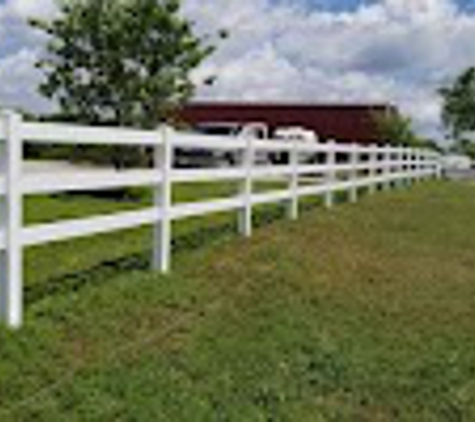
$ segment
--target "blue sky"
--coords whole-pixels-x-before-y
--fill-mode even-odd
[[[363,4],[367,4],[371,3],[371,0],[338,0],[334,1],[330,0],[303,0],[302,2],[306,4],[309,8],[321,8],[327,10],[335,11],[344,10],[353,10],[362,5]]]
[[[215,55],[193,74],[197,84],[211,75],[217,75],[217,82],[212,88],[201,88],[197,94],[202,99],[355,103],[393,103],[413,119],[417,129],[422,135],[443,138],[440,120],[440,100],[436,89],[450,81],[465,68],[475,63],[475,0],[221,0],[184,0],[184,14],[195,21],[199,31],[208,32],[225,27],[231,31],[232,37],[221,45]],[[54,0],[0,0],[0,107],[21,107],[33,111],[51,110],[52,105],[38,95],[36,89],[41,77],[34,64],[44,51],[45,38],[23,23],[28,16],[50,17],[55,13]]]
[[[303,0],[302,2],[306,4],[310,7],[314,7],[329,9],[333,10],[352,9],[363,3],[369,3],[373,0]],[[9,1],[7,0],[0,0],[0,5],[5,4]],[[468,2],[471,0],[460,0],[463,2]],[[31,0],[29,1],[33,2],[36,0]],[[278,3],[277,0],[274,2]]]
[[[302,2],[310,8],[318,8],[326,10],[335,11],[352,11],[363,5],[369,5],[374,4],[378,2],[378,0],[302,0]],[[475,10],[475,0],[456,0],[457,5],[463,10]]]

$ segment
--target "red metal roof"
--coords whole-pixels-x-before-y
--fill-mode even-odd
[[[321,139],[334,139],[338,141],[366,143],[380,142],[384,141],[378,133],[374,119],[374,115],[380,113],[397,112],[395,107],[388,104],[310,104],[274,103],[202,102],[187,104],[179,115],[180,119],[191,125],[206,122],[264,122],[273,130],[280,126],[301,126],[315,131]]]

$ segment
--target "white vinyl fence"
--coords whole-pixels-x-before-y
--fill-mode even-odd
[[[12,112],[3,112],[0,117],[0,197],[1,201],[0,222],[1,281],[0,286],[0,301],[2,320],[10,327],[15,328],[21,326],[23,310],[23,252],[25,247],[146,225],[153,225],[153,268],[162,272],[169,272],[171,259],[171,221],[225,211],[237,211],[239,231],[246,236],[251,236],[253,207],[257,205],[283,201],[288,204],[289,217],[295,219],[299,216],[299,198],[322,195],[328,208],[333,205],[335,192],[348,190],[350,201],[356,201],[360,192],[365,188],[371,194],[380,188],[385,189],[440,175],[440,156],[432,151],[385,146],[365,146],[332,142],[311,144],[299,141],[260,140],[182,133],[163,126],[155,132],[114,128],[83,127],[74,125],[24,122],[20,116]],[[154,206],[144,209],[45,224],[24,226],[22,202],[25,195],[54,193],[68,191],[90,191],[131,186],[151,186],[155,188]],[[147,146],[154,148],[154,168],[117,171],[111,169],[98,172],[69,172],[62,174],[22,173],[24,143]],[[241,187],[234,197],[189,203],[173,204],[172,189],[178,182],[237,181]],[[173,168],[173,156],[177,149],[188,148],[240,154],[239,165],[211,168]],[[267,192],[255,192],[252,185],[258,180],[277,180],[285,181],[285,189]],[[262,163],[261,157],[265,153],[283,153],[290,158],[283,164]],[[319,154],[319,159],[309,164],[308,156]]]

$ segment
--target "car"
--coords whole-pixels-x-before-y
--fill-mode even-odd
[[[291,126],[289,127],[281,127],[276,129],[274,133],[274,138],[277,139],[294,140],[298,140],[306,142],[318,142],[318,138],[314,131],[298,126]]]
[[[240,153],[230,150],[212,150],[201,148],[187,148],[178,150],[176,160],[178,167],[202,167],[225,166],[233,166],[239,163],[240,159]],[[252,137],[256,139],[267,139],[268,135],[268,127],[264,123],[256,122],[245,123],[235,122],[204,122],[195,126],[192,130],[192,132],[211,136],[230,137]]]
[[[273,139],[286,141],[290,142],[296,140],[302,142],[315,143],[319,142],[319,138],[315,132],[300,126],[290,126],[286,127],[280,127],[275,130],[274,133]],[[318,158],[317,154],[312,153],[304,155],[304,161],[308,163],[312,163],[317,162]],[[288,160],[287,155],[281,155],[282,156],[277,157],[278,161],[282,162],[283,161]]]
[[[214,135],[237,136],[235,137],[244,136],[251,136],[260,139],[266,139],[268,136],[268,128],[266,124],[258,122],[243,123],[237,122],[206,122],[198,124],[195,128],[197,131],[204,134]]]
[[[449,171],[467,171],[472,169],[472,160],[468,156],[460,154],[451,154],[445,155],[442,159],[442,163],[444,170]]]

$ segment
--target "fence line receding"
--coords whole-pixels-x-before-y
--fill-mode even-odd
[[[152,131],[131,130],[122,128],[88,127],[64,124],[32,123],[23,121],[20,115],[12,112],[3,112],[0,117],[0,305],[2,319],[9,327],[16,328],[22,324],[23,308],[23,252],[25,247],[146,225],[153,225],[153,250],[152,265],[154,269],[165,273],[170,270],[171,256],[172,221],[220,212],[237,211],[237,227],[242,235],[251,237],[253,206],[277,202],[287,202],[289,218],[298,219],[300,197],[322,196],[327,207],[333,207],[335,192],[347,190],[350,201],[356,202],[362,188],[373,194],[380,188],[400,187],[414,181],[441,176],[440,155],[434,151],[393,146],[344,144],[334,142],[312,143],[302,141],[269,140],[184,133],[165,127]],[[155,192],[153,205],[143,209],[45,224],[24,225],[22,201],[25,195],[55,193],[69,191],[90,191],[133,186],[153,186]],[[23,147],[25,143],[41,144],[122,145],[153,148],[153,166],[147,169],[105,170],[98,172],[67,172],[59,174],[37,173],[33,174],[23,171]],[[240,185],[235,196],[198,202],[172,203],[173,187],[180,183],[207,182],[235,181]],[[233,154],[239,159],[232,165],[203,168],[197,166],[177,169],[174,165],[174,156],[178,151],[188,149]],[[254,183],[261,180],[277,180],[285,183],[285,189],[261,192],[253,190]],[[280,160],[268,159],[280,155]]]

